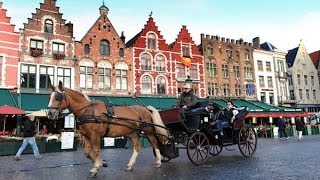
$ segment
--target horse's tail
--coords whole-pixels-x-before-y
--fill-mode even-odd
[[[166,127],[165,126],[157,109],[156,109],[152,106],[147,106],[146,108],[151,111],[152,120],[155,125],[156,123],[155,129],[156,133],[160,135],[159,137],[158,135],[159,140],[164,144],[167,144],[169,140],[169,133],[167,129],[162,127]]]

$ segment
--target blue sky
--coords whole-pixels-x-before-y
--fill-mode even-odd
[[[262,43],[266,41],[270,42],[280,49],[285,51],[297,47],[302,38],[309,53],[320,49],[320,0],[314,0],[237,0],[141,0],[105,0],[105,4],[109,9],[109,18],[119,34],[124,30],[126,37],[126,41],[130,39],[142,29],[148,18],[149,13],[153,11],[153,17],[168,44],[174,41],[182,25],[186,25],[194,41],[199,45],[201,33],[235,39],[243,38],[246,42],[251,42],[253,38],[259,36]],[[57,4],[60,8],[60,12],[63,13],[63,18],[74,23],[74,33],[76,40],[80,40],[99,16],[99,8],[102,4],[102,0],[57,0]],[[8,10],[7,15],[12,18],[11,23],[16,25],[16,30],[23,27],[23,23],[27,23],[27,18],[31,18],[31,13],[35,13],[35,8],[39,8],[39,3],[45,0],[0,0],[4,3],[3,7]]]

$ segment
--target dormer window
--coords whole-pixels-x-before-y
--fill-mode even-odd
[[[44,32],[49,33],[53,33],[53,24],[52,20],[48,19],[46,20],[45,21]]]
[[[182,44],[182,53],[183,57],[190,57],[190,53],[191,55],[190,50],[190,45],[188,44]]]
[[[147,36],[147,48],[150,49],[156,49],[156,35],[153,33],[149,33]]]

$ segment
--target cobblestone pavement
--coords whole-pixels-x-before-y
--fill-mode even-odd
[[[304,140],[300,142],[295,136],[287,140],[271,139],[258,138],[258,148],[253,157],[243,157],[239,151],[237,146],[233,146],[234,151],[228,151],[224,149],[220,155],[215,157],[211,157],[205,164],[198,166],[193,165],[189,160],[184,149],[180,150],[180,157],[163,164],[161,169],[153,168],[155,160],[151,148],[143,148],[140,154],[132,172],[126,172],[124,169],[129,160],[132,150],[130,149],[103,149],[101,157],[108,160],[108,168],[101,168],[96,179],[115,179],[119,180],[126,179],[133,180],[150,179],[154,180],[161,179],[196,179],[200,180],[205,179],[260,179],[300,179],[320,179],[319,161],[320,157],[320,135],[304,136]],[[88,173],[92,167],[91,162],[85,158],[81,149],[77,151],[73,152],[49,153],[43,155],[43,159],[38,160],[32,155],[23,155],[21,161],[14,161],[12,156],[6,156],[0,157],[0,180],[33,180],[37,179],[50,180],[78,180],[87,179]]]

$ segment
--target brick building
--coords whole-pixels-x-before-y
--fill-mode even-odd
[[[236,40],[217,36],[213,36],[201,34],[201,40],[200,49],[203,55],[206,66],[206,80],[207,96],[215,98],[237,98],[256,99],[255,91],[254,78],[255,77],[254,72],[253,52],[254,48],[251,43],[245,42],[244,43],[243,39]]]
[[[74,88],[74,52],[73,23],[66,23],[66,19],[62,19],[62,13],[59,12],[59,7],[56,6],[56,0],[44,0],[44,3],[40,3],[40,8],[37,8],[35,13],[32,13],[32,17],[28,18],[28,22],[24,23],[24,27],[20,31],[20,57],[18,79],[20,92],[25,93],[47,93],[49,89],[48,83],[56,84],[58,81],[62,81],[65,87]]]
[[[99,8],[100,12],[100,16],[80,41],[75,43],[76,49],[75,51],[77,62],[75,67],[76,71],[76,88],[80,89],[84,92],[90,95],[96,95],[107,96],[118,95],[125,96],[132,95],[131,92],[133,88],[132,77],[132,52],[126,49],[124,44],[125,38],[123,32],[120,38],[108,17],[108,13],[109,9],[104,4]]]
[[[17,87],[17,81],[19,53],[19,33],[15,32],[14,29],[15,25],[14,25],[10,23],[11,19],[11,18],[6,15],[7,10],[3,8],[3,4],[4,3],[0,2],[0,55],[0,88],[16,89]]]

